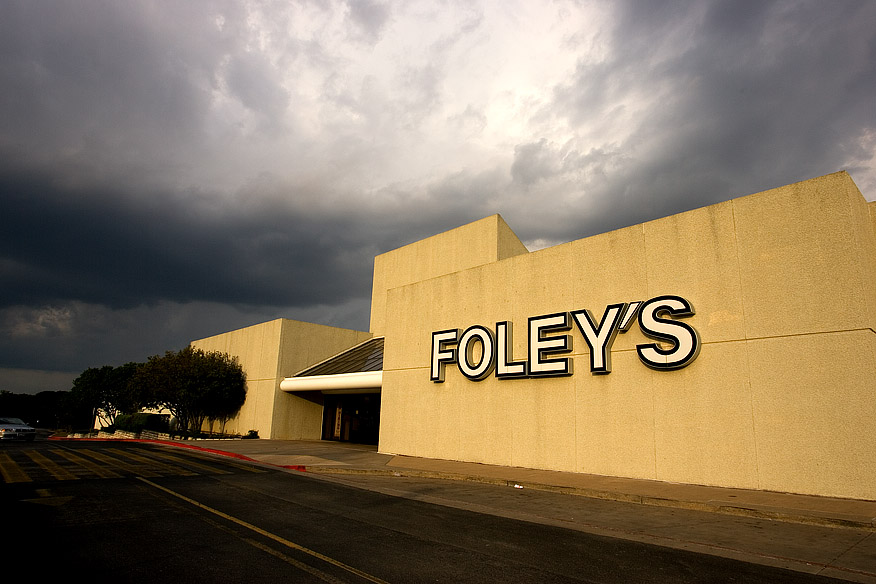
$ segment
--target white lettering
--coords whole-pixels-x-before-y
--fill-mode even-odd
[[[692,305],[681,296],[665,295],[646,300],[607,305],[598,326],[590,310],[584,309],[528,318],[527,361],[514,361],[512,354],[512,322],[497,321],[495,332],[483,325],[472,325],[461,334],[458,328],[432,332],[430,379],[437,383],[444,382],[446,365],[454,363],[466,378],[476,381],[483,380],[494,372],[497,378],[525,378],[572,375],[572,358],[557,356],[572,352],[572,338],[566,332],[571,330],[573,320],[590,348],[590,371],[595,374],[611,373],[611,349],[617,334],[627,332],[636,319],[643,334],[657,342],[636,345],[637,354],[644,364],[656,370],[671,370],[686,367],[698,357],[701,344],[697,331],[687,324],[676,319],[695,315]]]
[[[512,323],[505,321],[496,323],[497,362],[496,371],[496,376],[501,378],[526,377],[526,362],[514,362],[510,356],[512,343]]]
[[[639,357],[646,366],[659,370],[671,370],[685,367],[697,357],[701,345],[697,332],[686,323],[661,317],[665,313],[679,318],[694,315],[693,308],[688,301],[680,297],[668,295],[654,298],[646,302],[641,308],[639,314],[639,324],[643,334],[655,340],[670,343],[671,348],[664,348],[656,343],[642,344],[635,346]]]
[[[430,379],[435,382],[440,383],[444,381],[445,368],[445,364],[456,362],[456,352],[455,348],[447,348],[445,345],[456,342],[459,333],[458,329],[449,329],[449,330],[434,332],[432,334],[431,366]]]
[[[571,374],[571,366],[569,358],[562,358],[548,359],[549,355],[571,352],[571,338],[567,335],[545,336],[549,333],[566,331],[570,330],[569,316],[567,312],[555,314],[529,318],[529,343],[527,369],[528,375],[532,377],[549,376],[561,376]]]
[[[476,325],[467,329],[459,339],[459,350],[458,369],[468,378],[474,380],[484,379],[492,370],[495,363],[495,342],[492,331],[480,325]],[[481,349],[479,358],[475,358],[475,348],[479,343]]]
[[[579,310],[571,313],[579,330],[583,335],[590,349],[590,366],[591,372],[599,374],[606,374],[611,372],[610,349],[619,330],[618,324],[626,305],[622,303],[609,305],[606,309],[600,323],[597,327],[589,310]]]

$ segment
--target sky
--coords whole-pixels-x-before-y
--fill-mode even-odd
[[[867,200],[876,200],[876,1],[791,1],[526,1],[156,0],[1,0],[0,22],[0,389],[20,393],[67,389],[83,369],[147,359],[201,338],[280,317],[368,330],[373,256],[499,212],[531,251],[846,169]]]

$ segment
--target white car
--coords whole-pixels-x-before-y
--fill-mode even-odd
[[[2,417],[0,420],[0,440],[21,440],[34,441],[36,434],[36,430],[18,418]]]

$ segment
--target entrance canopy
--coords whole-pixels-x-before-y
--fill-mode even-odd
[[[280,389],[290,392],[311,391],[320,391],[324,393],[379,393],[382,385],[384,337],[375,337],[308,368],[291,377],[284,379],[280,384]]]

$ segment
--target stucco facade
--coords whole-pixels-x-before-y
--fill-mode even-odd
[[[225,425],[225,432],[245,435],[251,430],[256,430],[261,438],[286,439],[320,439],[322,423],[322,396],[318,394],[296,395],[281,391],[279,385],[283,378],[331,356],[371,337],[370,333],[285,319],[278,319],[195,341],[190,344],[205,351],[218,351],[237,357],[247,375],[247,398],[239,414]]]
[[[838,173],[537,251],[519,254],[388,289],[386,295],[385,352],[380,451],[409,455],[679,482],[876,499],[876,307],[876,235],[873,204],[867,204],[846,172]],[[569,331],[574,374],[564,377],[469,380],[455,367],[447,365],[443,384],[430,381],[431,335],[435,331],[512,321],[514,328],[512,356],[518,360],[527,356],[526,322],[530,317],[587,308],[598,318],[609,304],[649,299],[662,295],[680,295],[692,303],[696,314],[684,320],[698,331],[702,344],[697,360],[680,370],[662,371],[643,366],[635,346],[651,342],[636,326],[613,340],[611,374],[591,374],[588,347],[576,330]],[[490,235],[471,228],[447,251],[458,255]],[[386,256],[419,257],[404,248],[378,258],[374,269],[396,264]],[[448,236],[417,243],[444,245]]]
[[[261,436],[319,438],[320,399],[277,391],[278,381],[373,334],[385,337],[380,405],[379,451],[388,453],[668,481],[846,497],[876,499],[876,327],[876,204],[866,202],[847,173],[841,172],[529,253],[498,214],[375,257],[370,333],[343,331],[313,341],[310,325],[266,323],[232,341],[228,334],[196,342],[200,347],[231,352],[246,350],[245,367],[257,397],[246,405],[238,423],[244,433],[258,421]],[[666,318],[694,330],[698,351],[672,367],[648,366],[642,350],[669,353],[673,343],[659,340],[641,319],[604,338],[611,369],[595,370],[581,324],[531,334],[533,319],[547,315],[571,323],[588,309],[594,327],[613,305],[621,313],[646,300],[679,297],[693,308]],[[441,362],[442,381],[435,380],[434,332],[447,331],[457,342],[463,332],[477,327],[492,334],[510,328],[510,344],[501,356],[531,373],[538,371],[539,343],[555,344],[544,354],[569,363],[569,374],[498,377],[493,367],[475,380],[463,374],[457,361],[484,362],[477,351]],[[320,356],[296,354],[299,343],[319,347]]]

